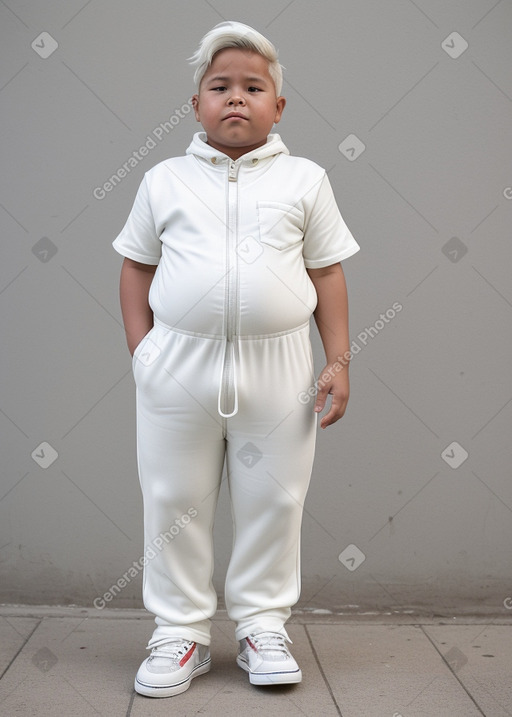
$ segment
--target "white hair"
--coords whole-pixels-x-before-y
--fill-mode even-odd
[[[276,48],[267,38],[249,26],[238,22],[228,21],[218,24],[203,37],[197,50],[189,59],[190,64],[195,67],[194,80],[198,89],[204,75],[211,64],[216,53],[223,49],[234,47],[251,50],[263,56],[268,62],[268,69],[275,86],[277,97],[281,92],[283,79],[282,74],[283,68],[279,62]]]

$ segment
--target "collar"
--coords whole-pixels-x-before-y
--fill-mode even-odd
[[[226,162],[232,162],[231,157],[207,144],[207,137],[206,132],[197,132],[194,135],[191,143],[185,153],[206,159],[216,165]],[[236,161],[243,163],[256,164],[258,160],[274,156],[280,153],[287,154],[291,154],[281,139],[280,134],[273,133],[268,135],[266,144],[251,151],[243,155]]]

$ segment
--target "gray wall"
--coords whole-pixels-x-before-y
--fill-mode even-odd
[[[142,556],[142,515],[134,446],[134,388],[118,304],[118,277],[121,261],[110,245],[123,225],[144,172],[164,158],[183,153],[198,126],[185,106],[194,89],[187,60],[203,33],[222,19],[237,19],[255,26],[275,41],[287,73],[283,92],[289,101],[279,130],[294,155],[305,155],[326,167],[347,223],[362,247],[360,253],[346,262],[355,357],[351,367],[352,396],[345,419],[321,433],[303,527],[303,607],[307,609],[405,608],[505,610],[511,603],[512,492],[510,423],[512,403],[510,322],[511,318],[512,114],[512,6],[508,0],[291,1],[236,2],[232,0],[172,2],[44,1],[0,3],[1,41],[0,86],[2,147],[0,313],[2,342],[0,540],[1,601],[91,605]],[[232,540],[228,496],[224,484],[218,509],[216,584],[221,591]],[[97,191],[149,138],[158,139],[111,191]],[[140,606],[141,573],[128,580],[110,606]],[[313,334],[318,371],[323,365],[317,330]],[[172,132],[157,128],[171,120]]]

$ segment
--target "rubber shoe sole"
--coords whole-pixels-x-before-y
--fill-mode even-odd
[[[140,682],[136,677],[134,687],[137,693],[144,696],[156,698],[161,698],[173,696],[180,694],[186,691],[190,686],[192,679],[198,676],[206,673],[210,671],[211,663],[211,658],[208,659],[196,666],[187,678],[176,684],[159,686]]]
[[[270,672],[264,673],[252,672],[244,659],[239,654],[237,657],[237,665],[249,674],[249,682],[254,685],[264,686],[288,684],[294,684],[302,681],[302,673],[300,669],[293,672]]]

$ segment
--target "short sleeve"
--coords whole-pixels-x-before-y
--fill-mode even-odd
[[[162,246],[155,227],[155,223],[150,201],[146,178],[145,176],[139,187],[133,206],[126,222],[121,232],[113,242],[113,246],[116,251],[125,257],[144,264],[156,265],[160,261]]]
[[[309,215],[306,220],[304,231],[303,257],[306,268],[321,268],[341,261],[355,254],[360,248],[347,226],[340,213],[328,178],[326,173],[321,181],[318,193]]]

